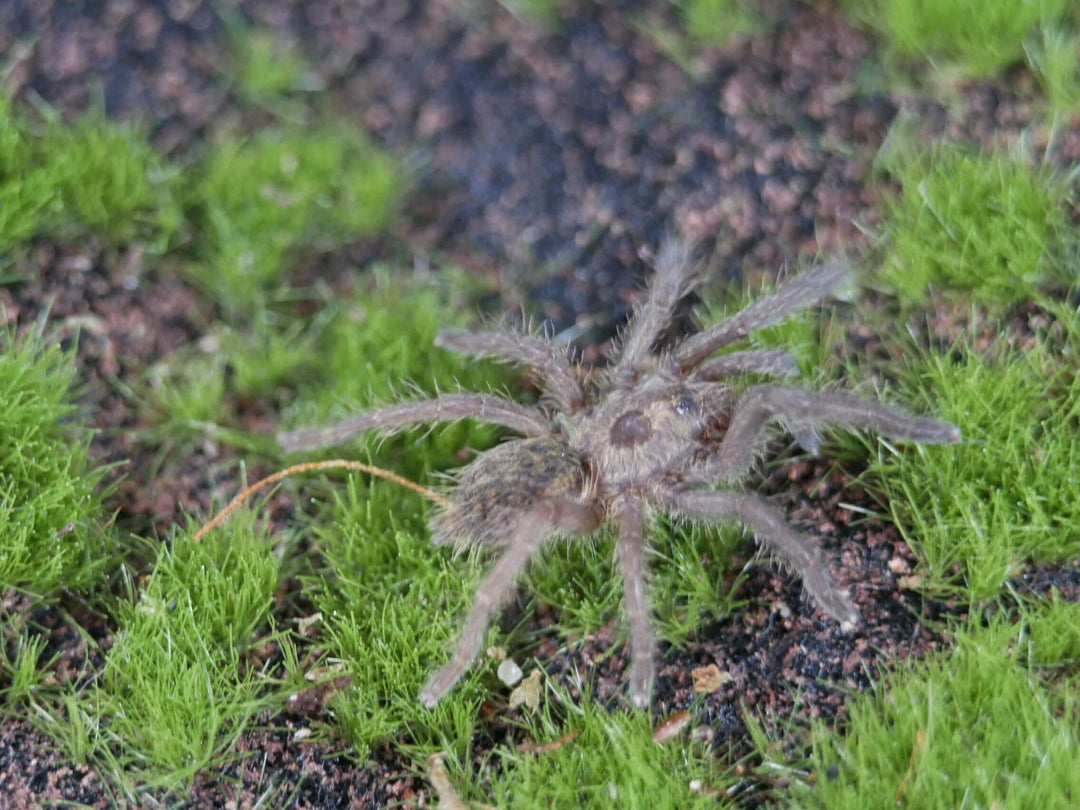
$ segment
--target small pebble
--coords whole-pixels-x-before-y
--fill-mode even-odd
[[[497,670],[497,675],[500,681],[507,686],[515,686],[523,678],[523,673],[520,667],[511,659],[507,658],[501,662]]]

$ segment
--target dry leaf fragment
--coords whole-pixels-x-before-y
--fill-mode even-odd
[[[78,314],[66,317],[61,325],[65,328],[80,331],[84,331],[95,337],[103,337],[107,336],[109,331],[108,326],[105,320],[98,316],[90,314]]]
[[[317,612],[309,617],[299,617],[295,619],[297,625],[298,631],[300,635],[305,635],[308,629],[323,619],[323,616],[321,612]]]
[[[654,743],[658,744],[662,744],[674,738],[689,722],[691,717],[689,712],[684,710],[677,712],[671,716],[655,729],[652,738]]]
[[[315,682],[325,680],[334,677],[345,670],[345,664],[342,662],[335,662],[322,666],[318,666],[308,670],[305,674],[305,678],[310,681]]]
[[[907,590],[918,590],[924,585],[926,578],[925,573],[916,573],[911,575],[900,576],[897,581],[900,588]]]
[[[726,684],[735,680],[729,672],[720,670],[714,662],[706,666],[693,669],[691,673],[694,680],[693,690],[695,694],[713,694]]]
[[[509,699],[509,708],[514,709],[522,705],[526,706],[532,711],[537,711],[540,702],[542,674],[537,668],[511,692]]]
[[[575,730],[554,741],[541,744],[529,741],[524,742],[519,746],[519,750],[529,753],[549,753],[557,750],[573,741],[578,737],[580,732]]]
[[[907,560],[899,556],[893,556],[888,560],[887,565],[890,571],[896,574],[910,574],[911,568]]]

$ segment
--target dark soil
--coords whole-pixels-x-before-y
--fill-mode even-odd
[[[735,596],[748,602],[737,614],[700,630],[697,639],[681,650],[668,650],[659,669],[656,713],[661,718],[698,702],[696,737],[714,743],[733,762],[751,752],[743,717],[744,709],[768,721],[790,722],[792,729],[807,730],[812,718],[843,719],[845,694],[867,688],[892,663],[944,648],[948,641],[929,628],[956,608],[925,602],[912,589],[916,560],[893,526],[844,508],[843,503],[872,511],[878,508],[871,497],[830,464],[798,461],[780,467],[763,482],[763,491],[775,493],[795,524],[820,537],[832,554],[837,580],[849,588],[862,618],[857,633],[845,634],[807,601],[797,580],[767,560],[754,560]],[[628,657],[621,651],[607,658],[608,647],[618,642],[618,627],[612,626],[553,664],[554,670],[568,676],[575,668],[593,677],[598,697],[622,704]],[[719,690],[702,698],[694,693],[693,669],[712,664],[731,678]],[[771,785],[748,779],[739,794],[744,803],[755,805],[771,797]],[[733,581],[746,560],[733,559],[728,577]],[[792,731],[789,753],[800,753],[798,736]],[[564,684],[573,691],[573,680],[567,677]]]
[[[627,315],[645,274],[647,253],[670,227],[710,242],[717,276],[753,280],[841,244],[859,244],[861,226],[875,223],[874,195],[866,186],[870,164],[899,108],[915,110],[927,130],[998,145],[1032,122],[1035,87],[1023,74],[1006,90],[976,85],[950,110],[925,100],[863,91],[861,83],[874,43],[827,4],[770,3],[777,25],[740,43],[696,56],[694,81],[633,20],[669,20],[671,7],[662,2],[574,2],[554,35],[515,18],[493,3],[414,0],[206,3],[199,0],[103,0],[97,3],[9,0],[0,4],[0,52],[16,58],[7,83],[23,97],[39,96],[68,115],[101,98],[109,116],[142,118],[159,146],[180,156],[195,152],[209,135],[247,120],[230,90],[223,12],[239,13],[298,43],[326,82],[334,109],[352,114],[383,144],[422,163],[399,237],[413,250],[450,258],[489,278],[506,313],[524,307],[580,343],[590,358]],[[927,626],[950,607],[924,603],[904,585],[914,560],[893,527],[859,520],[841,502],[875,506],[842,472],[802,462],[782,466],[764,482],[799,523],[830,538],[835,572],[852,589],[866,624],[848,637],[807,607],[795,579],[767,564],[754,565],[739,593],[749,604],[738,616],[703,629],[695,643],[663,657],[655,712],[658,720],[690,704],[693,668],[713,662],[734,679],[705,700],[698,735],[730,747],[733,759],[745,751],[741,705],[772,719],[843,718],[845,691],[865,688],[892,661],[925,655],[947,643]],[[119,522],[131,531],[164,537],[185,513],[204,513],[235,484],[236,454],[208,440],[161,465],[162,448],[146,439],[146,416],[124,391],[179,349],[191,347],[207,331],[214,310],[163,265],[140,269],[141,254],[108,255],[95,245],[42,242],[27,257],[20,282],[0,287],[0,303],[15,323],[31,323],[46,310],[76,347],[87,419],[100,430],[94,451],[103,461],[124,463],[112,473]],[[335,742],[301,743],[295,732],[320,718],[323,704],[308,699],[305,712],[270,720],[276,729],[246,735],[238,761],[197,781],[189,806],[247,806],[258,801],[304,807],[382,807],[431,799],[427,785],[390,748],[356,766]],[[8,722],[0,731],[0,807],[33,807],[74,801],[104,808],[114,800],[94,771],[72,767],[26,722]],[[620,703],[624,655],[602,656],[615,637],[614,627],[561,655],[553,642],[541,651],[553,676],[564,677],[574,665],[593,677],[601,698]],[[57,678],[89,678],[94,665],[57,609],[36,618],[61,655]],[[1077,571],[1037,569],[1020,577],[1021,588],[1077,593]],[[1080,161],[1080,127],[1062,133],[1054,158],[1063,164]],[[103,618],[79,613],[77,602],[67,606],[107,648],[109,629]],[[770,798],[773,786],[748,779],[744,795],[749,804]]]

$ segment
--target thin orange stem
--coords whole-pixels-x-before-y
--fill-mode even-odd
[[[297,464],[284,469],[264,478],[248,487],[232,499],[230,503],[201,528],[193,537],[193,542],[199,542],[208,533],[222,524],[249,498],[261,489],[294,474],[333,468],[343,468],[362,472],[387,479],[413,490],[444,507],[448,505],[447,499],[433,491],[394,473],[381,468],[349,460],[336,459],[330,460]]]

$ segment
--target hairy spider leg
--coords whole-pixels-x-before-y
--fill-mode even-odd
[[[656,269],[645,300],[635,311],[629,322],[619,357],[615,365],[615,379],[633,380],[638,368],[652,356],[652,347],[662,331],[669,323],[677,303],[692,290],[698,279],[698,265],[690,258],[694,248],[681,240],[668,238],[661,244],[656,261]]]
[[[645,516],[643,502],[638,497],[624,496],[615,504],[619,534],[617,543],[618,559],[624,586],[624,598],[629,624],[629,636],[631,657],[630,692],[632,703],[639,708],[646,708],[650,702],[655,674],[656,643],[649,621],[649,608],[646,587],[646,575],[644,555],[645,543]]]
[[[592,531],[599,522],[595,511],[589,507],[566,499],[552,499],[537,504],[523,514],[514,530],[508,547],[479,587],[463,630],[450,661],[431,678],[420,693],[420,700],[429,708],[434,707],[453,687],[466,671],[481,649],[491,617],[514,593],[519,575],[528,561],[553,532],[560,531],[574,534]]]
[[[911,416],[900,410],[868,401],[847,393],[819,393],[768,385],[758,385],[746,389],[737,400],[718,452],[697,465],[686,478],[690,481],[704,483],[735,480],[746,474],[766,438],[766,428],[771,422],[782,421],[792,428],[802,444],[816,445],[815,426],[830,423],[859,428],[872,428],[886,437],[929,443],[960,442],[961,430],[951,423],[935,419]],[[816,446],[806,448],[814,452]]]
[[[506,427],[529,437],[548,435],[552,429],[550,422],[539,411],[496,396],[470,393],[445,395],[437,398],[389,405],[359,414],[332,425],[299,429],[278,434],[278,442],[287,452],[306,451],[339,444],[359,434],[373,430],[391,431],[422,422],[445,421],[472,418]]]
[[[470,331],[450,329],[440,332],[435,341],[435,345],[463,355],[474,357],[491,357],[529,367],[539,375],[544,394],[561,409],[569,413],[579,410],[585,403],[584,393],[566,349],[560,348],[548,340],[507,330]]]
[[[780,513],[757,495],[725,491],[683,490],[671,494],[669,501],[671,508],[689,518],[715,521],[738,520],[751,530],[757,541],[776,554],[798,574],[806,591],[826,613],[841,623],[842,629],[851,630],[858,622],[858,614],[845,591],[837,586],[828,569],[818,543],[811,537],[795,530]]]
[[[781,350],[747,350],[729,353],[713,359],[702,365],[693,376],[694,380],[708,382],[748,373],[789,378],[797,377],[801,374],[795,358],[791,353]]]
[[[777,323],[789,316],[807,308],[849,283],[850,275],[846,263],[834,261],[799,274],[768,296],[764,297],[719,323],[688,338],[676,347],[673,353],[673,359],[684,373],[689,372],[714,352],[743,338],[757,330]]]

